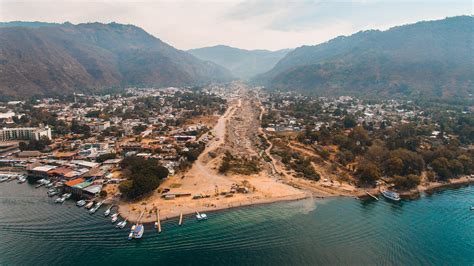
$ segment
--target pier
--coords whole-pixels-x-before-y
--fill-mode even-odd
[[[162,229],[161,231],[161,223],[160,219],[159,210],[160,209],[156,208],[156,214],[157,218],[156,227],[158,231],[158,233],[161,233]]]
[[[373,198],[374,199],[378,201],[379,200],[376,196],[372,194],[367,191],[366,190],[366,194]]]

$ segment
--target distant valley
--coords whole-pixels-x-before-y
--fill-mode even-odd
[[[284,49],[275,51],[261,50],[248,50],[240,49],[223,45],[217,45],[219,46],[208,47],[196,49],[188,50],[188,52],[200,59],[203,60],[212,62],[222,66],[230,70],[235,77],[245,80],[249,79],[257,75],[268,71],[274,67],[291,49]]]

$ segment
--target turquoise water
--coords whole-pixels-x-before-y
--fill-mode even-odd
[[[114,264],[179,264],[286,265],[339,265],[343,264],[360,265],[386,264],[407,265],[474,265],[474,212],[468,209],[474,203],[474,186],[453,190],[449,190],[416,200],[393,203],[385,200],[364,202],[349,198],[341,198],[317,201],[310,200],[264,205],[208,214],[209,220],[205,222],[197,222],[191,217],[186,217],[184,225],[178,228],[176,220],[166,221],[163,226],[163,232],[159,235],[150,225],[146,227],[144,236],[141,240],[127,241],[128,230],[115,229],[108,218],[103,217],[104,206],[95,215],[89,215],[86,210],[76,207],[72,200],[59,206],[46,196],[46,188],[35,189],[30,184],[0,183],[0,265],[47,265],[58,264],[81,265]]]

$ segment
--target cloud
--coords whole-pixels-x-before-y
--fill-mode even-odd
[[[449,16],[473,13],[471,0],[446,1],[440,0],[420,0],[416,1],[400,0],[363,0],[359,1],[297,0],[161,0],[91,0],[85,1],[73,0],[0,0],[0,21],[10,21],[14,20],[62,22],[69,21],[73,23],[93,22],[97,21],[106,23],[114,21],[120,23],[137,25],[162,40],[180,49],[185,49],[222,44],[248,49],[272,49],[291,48],[303,45],[315,45],[340,35],[347,35],[364,29],[382,29],[401,24],[411,23],[421,20],[439,19]]]

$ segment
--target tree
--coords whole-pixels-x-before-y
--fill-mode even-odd
[[[393,179],[395,186],[400,189],[411,189],[417,187],[420,183],[420,178],[419,176],[410,174],[411,175],[403,176],[394,176]]]
[[[343,124],[345,128],[354,128],[357,124],[356,120],[351,116],[345,116],[343,120]]]
[[[115,159],[116,158],[116,154],[114,153],[107,153],[105,154],[99,155],[96,159],[97,162],[102,163],[107,160],[111,159]]]
[[[419,175],[424,168],[425,163],[423,159],[420,155],[415,152],[410,151],[406,149],[401,148],[390,152],[387,159],[384,164],[385,166],[385,173],[389,175],[402,175],[415,174]]]
[[[24,142],[20,142],[19,145],[19,149],[23,151],[26,150],[34,150],[43,151],[47,146],[51,144],[51,143],[50,139],[44,136],[43,136],[39,139],[41,140],[30,140],[28,143]]]
[[[463,173],[464,169],[464,168],[463,164],[459,161],[455,159],[451,159],[450,161],[449,159],[448,167],[451,173],[456,176]]]
[[[440,158],[436,158],[431,164],[433,168],[433,169],[441,179],[445,180],[451,177],[452,177],[452,173],[450,171],[448,167],[449,161],[444,157],[438,157]]]
[[[377,180],[380,178],[381,174],[379,169],[374,163],[368,162],[364,162],[360,163],[356,171],[356,174],[359,178],[359,182],[363,184],[372,184]]]
[[[131,157],[127,157],[121,162],[120,166],[124,169],[123,174],[129,180],[122,182],[119,188],[120,190],[126,198],[134,199],[152,191],[158,187],[161,184],[162,180],[168,176],[168,170],[159,164],[158,160],[154,159],[145,159],[140,157],[132,156]]]

